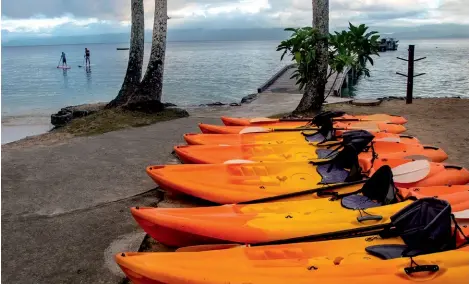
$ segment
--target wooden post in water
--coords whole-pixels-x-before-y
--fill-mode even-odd
[[[410,104],[412,103],[413,95],[413,78],[419,76],[423,75],[426,73],[422,73],[415,75],[414,74],[414,62],[417,61],[421,60],[426,58],[427,57],[420,58],[415,60],[414,57],[415,45],[409,45],[408,54],[408,59],[405,59],[398,57],[397,58],[408,62],[408,70],[407,75],[402,73],[396,72],[396,74],[407,77],[407,85],[406,100],[406,104]]]
[[[412,103],[413,95],[413,91],[414,61],[414,55],[415,45],[409,45],[408,54],[408,71],[407,78],[408,78],[407,82],[406,103],[406,104],[410,104]]]

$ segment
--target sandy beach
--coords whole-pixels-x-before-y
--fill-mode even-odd
[[[50,123],[50,116],[20,116],[16,117],[8,117],[2,118],[1,145],[15,141],[20,140],[29,136],[34,136],[45,133],[52,129],[53,127]]]

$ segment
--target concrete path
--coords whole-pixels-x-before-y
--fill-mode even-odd
[[[183,143],[182,134],[189,132],[198,132],[197,122],[219,123],[219,119],[205,119],[190,117],[159,123],[146,127],[118,131],[92,137],[72,139],[65,144],[45,147],[37,146],[24,149],[9,149],[2,152],[2,277],[3,283],[116,283],[124,278],[112,259],[113,254],[121,250],[137,250],[144,235],[132,218],[128,210],[130,206],[142,205],[151,206],[157,202],[157,193],[151,190],[156,186],[145,172],[145,166],[153,164],[174,163],[174,157],[170,154],[174,145]]]
[[[191,117],[158,123],[151,126],[118,131],[92,137],[75,138],[61,144],[48,146],[35,146],[23,149],[2,149],[2,280],[6,283],[116,283],[124,277],[113,260],[112,255],[120,251],[137,251],[144,235],[129,213],[130,206],[154,206],[158,200],[155,185],[145,172],[145,167],[154,164],[176,163],[175,158],[170,154],[174,145],[184,142],[182,137],[183,133],[198,132],[198,122],[220,124],[219,115],[244,116],[265,116],[292,111],[301,99],[301,94],[263,93],[252,103],[237,107],[198,108],[190,110]]]

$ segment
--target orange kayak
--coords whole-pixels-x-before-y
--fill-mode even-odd
[[[383,283],[408,284],[417,282],[438,284],[465,283],[469,277],[467,266],[469,262],[469,247],[465,246],[457,249],[413,257],[413,261],[420,265],[438,265],[439,270],[432,272],[406,273],[405,268],[412,266],[409,257],[386,259],[367,252],[371,248],[390,246],[395,248],[406,247],[400,237],[383,239],[376,235],[350,239],[254,247],[239,247],[221,250],[198,252],[184,252],[170,253],[166,252],[150,253],[124,252],[115,255],[115,260],[125,274],[133,283],[146,284],[175,283],[186,283],[197,284],[206,283],[259,284],[271,283],[276,284],[293,283],[304,284],[319,283],[342,284],[370,284]]]
[[[335,184],[345,183],[352,173],[347,169],[336,166],[332,163],[317,165],[306,162],[272,162],[270,163],[219,164],[156,165],[147,167],[147,174],[162,188],[166,190],[190,195],[221,204],[235,203],[311,189],[321,188]],[[444,185],[461,185],[469,183],[469,171],[461,167],[429,162],[424,160],[411,162],[403,159],[377,159],[372,162],[370,159],[360,159],[360,165],[364,172],[370,171],[369,175],[384,165],[392,166],[397,186],[407,188],[414,187]]]
[[[229,126],[256,126],[260,125],[279,126],[291,126],[296,127],[304,125],[313,119],[292,119],[258,118],[243,118],[222,116],[221,119],[224,125]],[[361,115],[351,115],[345,114],[345,115],[338,117],[333,118],[334,121],[339,122],[370,121],[384,122],[396,124],[404,124],[408,122],[404,117],[385,114]]]
[[[259,133],[235,134],[208,134],[188,133],[183,136],[188,145],[229,145],[252,144],[310,144],[315,145],[324,140],[324,136],[314,132],[308,131],[299,132],[281,132]],[[407,144],[420,144],[420,141],[415,137],[407,135],[401,135],[392,133],[380,132],[371,132],[372,135],[375,136],[374,141],[380,141],[397,142]],[[341,141],[341,135],[343,131],[337,131],[338,133],[337,141]],[[336,141],[328,141],[322,144],[327,145]]]
[[[291,126],[289,127],[273,126],[252,127],[248,126],[226,126],[206,124],[200,123],[199,127],[203,133],[210,134],[241,134],[245,133],[249,131],[254,131],[257,133],[265,133],[279,131],[293,131],[316,130],[319,128],[315,127],[309,127],[307,126],[298,128]],[[335,122],[333,126],[337,129],[348,130],[356,130],[361,129],[366,130],[372,132],[385,132],[398,134],[407,130],[403,125],[378,122]]]
[[[343,197],[336,200],[325,198],[305,200],[261,203],[249,204],[234,204],[219,206],[192,208],[163,208],[137,207],[131,208],[131,212],[136,221],[152,238],[165,245],[178,247],[208,244],[238,243],[243,244],[261,244],[275,242],[291,242],[295,240],[320,240],[326,238],[333,238],[342,237],[349,234],[377,230],[388,225],[391,221],[393,215],[403,210],[415,201],[408,199],[398,199],[399,195],[413,194],[414,189],[395,193],[395,188],[389,189],[389,185],[385,187],[377,187],[362,195],[354,194]],[[435,189],[429,188],[429,192],[424,188],[420,188],[418,192],[426,197],[436,193],[439,199],[449,202],[454,212],[469,210],[469,193],[466,189],[458,192],[461,188],[441,188]]]
[[[339,145],[333,146],[325,146],[302,144],[289,144],[267,145],[245,144],[243,145],[193,145],[175,146],[174,149],[180,160],[185,163],[208,164],[224,163],[228,161],[239,160],[246,160],[254,162],[278,162],[301,161],[310,161],[330,158],[336,153],[335,149],[339,149]],[[374,152],[374,154],[371,148],[366,151],[359,154],[359,157],[366,158],[371,158],[375,153],[380,158],[387,158],[410,159],[418,157],[428,159],[434,162],[442,162],[448,158],[447,154],[441,149],[437,147],[378,141],[376,142],[371,142]]]

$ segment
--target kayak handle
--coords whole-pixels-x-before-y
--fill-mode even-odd
[[[462,170],[462,167],[461,166],[451,165],[444,165],[444,168],[447,169],[453,169]]]
[[[405,273],[410,276],[412,274],[418,272],[436,272],[439,270],[439,266],[437,265],[419,265],[417,266],[413,266],[404,268]]]
[[[374,221],[379,221],[383,219],[383,217],[379,215],[367,215],[363,216],[357,217],[357,221],[360,222],[373,220]]]
[[[316,193],[318,197],[322,197],[327,196],[337,197],[338,195],[338,193],[333,191],[327,192],[328,191],[324,191],[322,192],[320,191]]]
[[[424,150],[425,149],[440,150],[439,149],[438,147],[430,146],[423,146]]]

